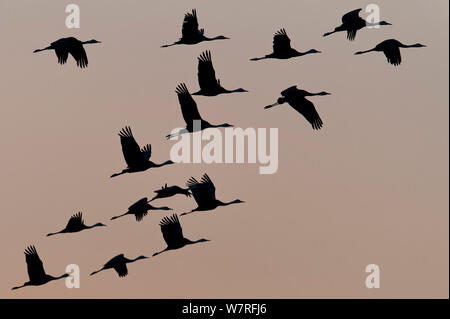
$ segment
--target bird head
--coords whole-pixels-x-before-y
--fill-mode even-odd
[[[232,202],[233,203],[244,203],[246,202],[239,199],[237,199]]]
[[[307,52],[309,53],[323,53],[321,51],[314,49],[312,49]]]
[[[99,226],[106,226],[106,225],[100,222],[98,224],[97,222],[94,226],[98,227]]]
[[[379,21],[379,25],[392,25],[392,24],[385,21],[381,21],[380,23]]]
[[[101,43],[101,42],[94,39],[90,40],[89,40],[84,43],[88,44],[92,44]]]
[[[164,207],[161,207],[158,209],[163,210],[172,210],[172,209],[166,206],[162,206]]]
[[[222,35],[219,36],[218,36],[214,39],[219,40],[220,40],[231,39]]]
[[[149,257],[142,255],[138,257],[137,256],[136,260],[146,259],[150,258]]]
[[[425,47],[427,46],[419,43],[417,43],[412,46],[414,47]]]
[[[220,127],[233,127],[233,125],[226,123],[222,124],[221,123]]]

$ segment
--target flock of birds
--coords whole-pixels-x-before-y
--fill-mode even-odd
[[[229,123],[212,124],[202,118],[192,95],[214,96],[248,91],[242,88],[230,90],[224,88],[216,77],[210,51],[205,51],[198,58],[198,81],[200,89],[191,95],[185,83],[178,84],[176,91],[186,127],[178,132],[165,137],[169,139],[175,136],[215,127],[231,127]],[[228,202],[223,202],[217,199],[215,194],[216,188],[209,176],[205,173],[199,181],[192,176],[186,183],[186,188],[166,185],[155,191],[156,195],[150,200],[145,197],[132,204],[124,214],[112,217],[111,220],[133,214],[137,222],[141,221],[152,210],[172,210],[167,206],[157,207],[150,205],[152,201],[177,195],[192,196],[197,203],[197,207],[188,212],[180,214],[180,216],[199,211],[208,211],[220,207],[244,202],[238,199]],[[120,172],[110,176],[114,177],[128,173],[142,172],[149,169],[174,164],[170,160],[157,164],[150,160],[152,153],[151,145],[148,144],[141,148],[135,139],[130,127],[125,127],[119,133],[123,154],[127,167]],[[304,117],[311,125],[314,130],[321,129],[323,123],[313,104],[305,97],[330,95],[326,92],[310,93],[293,86],[282,91],[276,103],[266,106],[265,109],[287,103]],[[54,50],[60,64],[66,64],[69,53],[80,68],[88,67],[88,60],[84,45],[102,42],[96,40],[80,41],[73,37],[59,39],[46,48],[35,50],[34,53],[50,50]],[[174,250],[189,245],[209,241],[204,238],[192,241],[184,237],[178,215],[174,214],[162,219],[160,223],[161,232],[168,247],[152,255],[155,256],[169,250]],[[222,35],[211,38],[206,37],[203,29],[199,29],[196,9],[184,15],[181,38],[174,43],[161,46],[166,47],[177,45],[193,45],[206,41],[230,39]],[[47,274],[35,247],[30,245],[25,251],[29,280],[22,285],[11,289],[16,289],[26,286],[38,286],[71,275],[65,274],[55,277]],[[253,61],[265,59],[288,59],[321,52],[314,49],[302,52],[293,49],[285,29],[281,29],[273,36],[273,52],[262,57],[250,59]],[[342,16],[342,24],[330,32],[324,33],[324,37],[339,32],[347,32],[347,39],[351,41],[355,39],[357,31],[366,27],[391,25],[385,21],[370,23],[359,16],[361,9],[356,9]],[[389,63],[396,66],[401,63],[400,48],[410,48],[425,47],[421,44],[405,45],[393,38],[382,42],[369,50],[356,52],[357,55],[372,52],[383,52]],[[91,273],[92,275],[107,269],[114,269],[120,277],[126,276],[128,272],[126,264],[148,258],[144,255],[130,260],[121,254],[112,258],[100,269]],[[71,217],[63,230],[46,235],[48,236],[65,233],[74,233],[93,228],[107,226],[99,222],[89,226],[85,224],[82,213],[80,212]],[[193,121],[200,121],[200,128]]]

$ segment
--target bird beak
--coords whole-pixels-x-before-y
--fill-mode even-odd
[[[264,109],[266,109],[279,105],[279,103],[277,102],[275,103],[264,107]]]

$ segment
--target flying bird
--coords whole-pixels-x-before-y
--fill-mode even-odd
[[[153,192],[157,194],[149,201],[152,201],[159,198],[166,198],[174,196],[178,194],[181,194],[186,196],[190,198],[191,194],[188,189],[185,189],[175,185],[173,186],[167,186],[167,182],[164,186],[160,188],[162,189],[156,190]]]
[[[389,39],[382,42],[378,44],[375,48],[365,51],[360,51],[355,53],[355,55],[358,55],[370,52],[383,52],[387,59],[388,63],[393,64],[391,65],[397,66],[401,64],[402,59],[401,57],[400,48],[414,48],[427,47],[419,43],[411,45],[405,45],[397,40],[393,39]]]
[[[24,283],[22,286],[13,287],[12,290],[18,289],[27,286],[38,286],[43,285],[51,281],[57,280],[63,278],[71,276],[66,273],[58,277],[54,277],[50,275],[46,274],[44,269],[43,264],[34,246],[30,246],[25,249],[25,255],[27,266],[29,281]]]
[[[164,250],[154,253],[153,256],[155,256],[169,250],[173,250],[181,248],[187,245],[195,244],[201,242],[206,242],[210,240],[206,239],[201,239],[194,241],[189,240],[183,236],[182,228],[177,215],[174,214],[170,217],[165,217],[161,220],[160,225],[162,234],[167,246]]]
[[[121,130],[119,134],[121,142],[123,155],[128,166],[119,173],[116,173],[110,176],[113,177],[127,173],[132,173],[145,171],[150,168],[160,167],[175,163],[170,160],[160,164],[156,164],[150,160],[152,153],[150,144],[148,144],[141,149],[137,143],[133,135],[130,127],[126,127]]]
[[[197,208],[193,209],[189,212],[183,213],[179,216],[186,215],[192,213],[196,211],[206,211],[213,210],[220,206],[227,206],[232,204],[245,203],[238,199],[225,203],[220,201],[216,199],[215,193],[216,189],[213,183],[207,174],[204,174],[200,182],[198,182],[193,176],[189,179],[186,185],[191,192],[198,206]]]
[[[215,125],[211,124],[207,121],[202,119],[199,113],[196,102],[195,102],[184,83],[180,83],[177,87],[175,91],[177,94],[183,117],[186,124],[186,128],[179,131],[175,133],[167,135],[166,138],[169,139],[187,133],[191,133],[209,128],[226,127],[231,127],[232,125],[225,123],[219,125]]]
[[[220,94],[225,94],[243,92],[249,92],[242,88],[231,90],[226,89],[221,86],[220,79],[216,79],[215,71],[213,67],[210,51],[204,51],[198,58],[198,81],[200,88],[199,92],[193,93],[193,95],[216,96]]]
[[[334,31],[328,32],[323,35],[325,37],[334,33],[343,31],[347,31],[347,40],[352,41],[355,39],[357,31],[365,27],[379,26],[384,25],[392,25],[385,21],[376,22],[374,23],[368,22],[360,17],[359,14],[362,9],[357,9],[352,11],[345,14],[342,18],[342,24],[334,29]]]
[[[73,37],[69,37],[67,38],[62,38],[54,42],[49,46],[45,48],[41,49],[34,50],[33,53],[35,53],[47,50],[54,50],[58,59],[58,63],[62,65],[66,63],[68,58],[69,52],[75,60],[78,67],[83,68],[88,67],[88,60],[86,52],[83,45],[88,44],[102,43],[94,39],[87,41],[83,42]]]
[[[209,38],[204,35],[204,29],[198,29],[199,25],[198,24],[196,9],[191,10],[193,11],[185,14],[183,23],[182,28],[182,37],[177,41],[171,44],[161,46],[164,47],[169,47],[175,45],[184,44],[191,45],[206,41],[229,39],[229,38],[222,35],[213,38]]]
[[[110,260],[100,269],[91,273],[91,276],[101,271],[108,269],[114,269],[120,277],[124,277],[128,274],[127,263],[131,263],[142,259],[147,259],[148,257],[142,255],[136,258],[131,260],[125,257],[124,254],[119,254]]]
[[[326,92],[314,93],[310,93],[306,91],[297,89],[296,85],[289,88],[281,92],[282,97],[278,98],[277,102],[271,105],[266,106],[265,109],[280,105],[286,102],[293,108],[298,112],[303,115],[306,119],[312,126],[314,130],[318,130],[324,125],[312,102],[311,102],[304,97],[313,96],[318,96],[329,95],[331,94]]]
[[[264,59],[287,59],[295,57],[303,56],[309,54],[318,53],[322,52],[314,49],[309,50],[305,52],[299,52],[291,47],[290,43],[291,41],[286,32],[284,28],[275,33],[273,40],[273,52],[263,57],[249,59],[252,61],[256,61]]]
[[[135,215],[136,221],[142,221],[143,218],[147,215],[149,210],[171,210],[171,208],[165,206],[163,207],[155,207],[149,204],[147,197],[144,197],[129,207],[127,212],[121,215],[112,217],[111,220],[113,220],[126,215]]]
[[[70,233],[79,232],[83,230],[101,226],[106,226],[105,224],[99,223],[89,226],[85,225],[82,215],[82,212],[79,212],[71,216],[65,228],[59,232],[46,234],[49,236],[55,235],[61,233]]]

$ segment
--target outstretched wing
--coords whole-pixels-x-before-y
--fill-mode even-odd
[[[186,122],[187,126],[192,126],[194,120],[202,120],[198,110],[196,103],[189,92],[185,84],[181,82],[177,87],[175,91],[177,93],[179,102],[181,107],[182,114],[185,122]]]
[[[148,144],[142,148],[141,151],[142,154],[145,160],[148,161],[150,159],[151,155],[151,146],[152,145]]]
[[[189,12],[185,14],[183,23],[182,28],[182,38],[185,39],[191,39],[197,36],[199,32],[198,27],[198,22],[197,18],[196,9],[193,9],[191,13]]]
[[[311,102],[303,97],[299,97],[291,106],[298,112],[303,115],[306,119],[312,126],[314,130],[319,130],[323,125],[323,123],[312,102]]]
[[[342,23],[345,24],[353,24],[358,21],[360,20],[359,14],[362,9],[360,8],[361,9],[356,9],[350,12],[349,12],[342,16]]]
[[[58,63],[62,65],[66,63],[68,58],[68,52],[69,54],[68,48],[66,42],[67,42],[66,39],[59,39],[59,40],[53,42],[51,45],[54,49],[58,59]]]
[[[30,246],[25,249],[25,254],[27,266],[28,273],[30,281],[35,281],[39,282],[41,280],[45,278],[46,274],[44,269],[43,264],[36,250],[35,246]]]
[[[78,40],[74,38],[69,38],[68,45],[68,50],[69,52],[75,60],[77,64],[78,67],[83,68],[87,67],[88,65],[88,59],[84,48],[82,43]]]
[[[84,225],[84,221],[82,217],[82,212],[78,212],[72,216],[71,217],[68,222],[66,227],[67,229],[74,228],[78,228]]]
[[[384,53],[386,57],[388,62],[393,65],[396,66],[400,65],[402,60],[400,50],[398,46],[389,46],[385,48],[384,47],[383,53]]]
[[[215,71],[212,63],[211,54],[209,50],[202,52],[198,59],[198,79],[199,85],[202,90],[209,90],[213,89],[218,86],[218,82],[215,75]]]
[[[148,201],[148,199],[149,198],[145,197],[139,200],[128,208],[128,210],[134,214],[136,219],[136,221],[141,221],[148,213],[147,205]]]
[[[292,86],[279,93],[283,96],[286,96],[297,91],[297,86]]]
[[[284,28],[276,32],[273,39],[273,52],[276,53],[278,52],[283,53],[290,50],[291,48],[290,44],[290,40]]]
[[[123,154],[128,167],[134,167],[139,166],[146,162],[145,158],[138,145],[133,135],[130,127],[126,127],[121,130],[119,134],[121,142]]]
[[[177,215],[175,213],[170,217],[165,217],[161,220],[160,225],[162,234],[165,241],[169,247],[177,246],[182,243],[184,239],[181,226]]]
[[[114,270],[118,273],[119,277],[125,277],[128,273],[128,272],[127,268],[126,263],[120,263],[113,266]]]
[[[215,187],[213,183],[207,174],[204,174],[200,183],[193,177],[190,178],[186,184],[189,190],[191,190],[193,196],[195,200],[199,206],[207,206],[216,200],[215,193]]]

